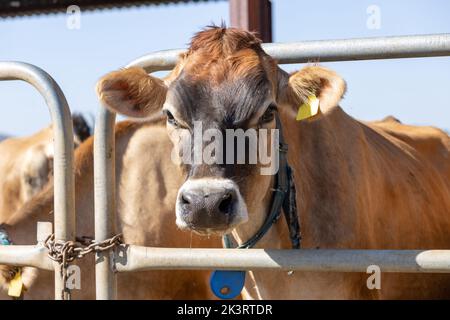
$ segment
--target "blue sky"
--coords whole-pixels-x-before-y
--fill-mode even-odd
[[[96,115],[98,108],[94,87],[99,77],[148,52],[166,49],[185,47],[193,33],[211,22],[229,21],[227,1],[205,3],[155,6],[92,12],[82,12],[80,30],[69,30],[66,26],[66,14],[0,20],[0,60],[14,60],[28,62],[39,66],[51,74],[63,89],[72,110]],[[387,115],[394,115],[405,123],[433,125],[450,130],[450,57],[435,58],[325,63],[346,79],[348,86],[347,94],[341,105],[348,113],[357,118],[367,120],[380,119]],[[342,0],[338,1],[326,0],[307,1],[301,0],[273,0],[274,42],[280,42],[325,39],[437,33],[450,33],[450,0],[388,0],[370,1]],[[0,82],[0,132],[15,135],[31,134],[49,123],[49,114],[41,97],[28,85],[21,82]],[[380,29],[369,29],[366,24],[369,17],[366,11],[370,5],[378,5],[381,14]],[[302,65],[292,65],[284,67],[289,70],[299,69]]]

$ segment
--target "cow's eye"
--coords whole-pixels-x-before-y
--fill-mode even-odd
[[[167,118],[167,122],[172,125],[178,127],[179,125],[177,121],[175,119],[173,115],[170,111],[166,110],[163,110],[163,112],[166,116]]]
[[[261,115],[260,122],[262,123],[266,123],[271,121],[274,119],[277,109],[276,105],[270,105],[266,110],[262,116]]]

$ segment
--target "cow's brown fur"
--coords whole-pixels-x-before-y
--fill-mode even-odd
[[[9,138],[0,143],[0,223],[4,222],[12,215],[27,201],[35,195],[42,189],[52,176],[53,158],[53,129],[49,126],[30,136]],[[74,145],[77,146],[90,135],[90,129],[82,115],[74,114],[72,118],[74,127]]]
[[[51,151],[49,147],[51,146],[51,136],[52,132],[51,128],[47,128],[32,136],[24,138],[12,138],[4,140],[0,144],[0,173],[1,177],[0,182],[0,222],[4,220],[9,216],[15,212],[22,204],[28,200],[41,189],[47,183],[51,170]]]

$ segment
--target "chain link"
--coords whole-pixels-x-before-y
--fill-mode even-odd
[[[118,245],[122,244],[122,234],[118,234],[106,240],[96,242],[96,241],[88,237],[76,238],[76,241],[71,241],[55,240],[55,234],[50,234],[44,242],[44,246],[48,249],[48,257],[59,264],[61,276],[63,280],[63,288],[61,294],[61,299],[64,300],[66,296],[70,299],[70,291],[66,288],[67,274],[67,270],[69,263],[74,261],[76,259],[80,259],[89,254],[95,252],[95,253],[107,251]]]

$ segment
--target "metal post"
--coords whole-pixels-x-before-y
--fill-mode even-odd
[[[95,212],[95,237],[96,241],[101,241],[114,236],[115,230],[115,224],[116,204],[115,197],[116,193],[115,186],[115,127],[114,129],[116,115],[105,108],[101,107],[99,111],[95,126],[94,148]],[[114,267],[114,252],[108,253],[98,253],[96,257],[96,299],[103,300],[109,300],[116,299],[117,293],[117,287]],[[166,66],[160,66],[161,69],[149,67],[150,72],[154,72],[158,70],[167,70],[173,67],[172,61]],[[127,65],[127,67],[136,66],[140,66],[137,60]],[[164,64],[164,59],[159,59],[159,64]],[[175,63],[176,57],[173,62]]]
[[[230,16],[230,20],[231,26],[255,32],[259,35],[260,39],[264,42],[272,42],[272,19],[271,0],[229,0]]]
[[[43,70],[35,66],[20,62],[0,62],[0,80],[22,80],[29,83],[35,87],[44,98],[49,109],[53,125],[54,147],[54,188],[55,192],[54,201],[54,214],[55,236],[57,240],[69,241],[75,239],[75,221],[73,155],[73,131],[70,111],[66,100],[58,84]],[[64,285],[59,269],[59,265],[55,264],[55,299],[59,299]]]
[[[115,214],[116,210],[115,193],[115,137],[114,132],[115,114],[110,112],[105,108],[101,108],[99,112],[98,119],[95,126],[94,145],[94,161],[95,201],[95,237],[96,241],[101,241],[109,238],[113,236],[115,231]],[[116,278],[112,266],[113,252],[107,250],[106,252],[96,253],[96,298],[100,300],[110,300],[116,298]]]

